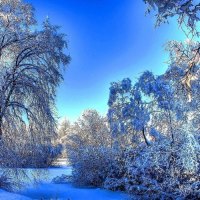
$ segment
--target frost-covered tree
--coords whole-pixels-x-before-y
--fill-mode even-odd
[[[68,135],[72,132],[71,128],[72,126],[70,121],[65,118],[60,122],[58,129],[58,135],[59,139],[63,140],[62,139],[64,136],[64,138],[67,137],[67,135]]]
[[[192,193],[198,196],[199,192],[192,189],[190,184],[195,185],[199,178],[200,167],[199,158],[200,147],[199,138],[199,94],[199,70],[198,58],[194,64],[193,69],[189,72],[193,78],[191,78],[189,83],[190,87],[189,98],[188,97],[188,90],[184,84],[188,67],[188,60],[179,57],[179,53],[174,53],[174,48],[171,51],[171,62],[166,72],[160,76],[156,76],[151,72],[147,71],[142,74],[136,82],[132,84],[130,79],[125,79],[119,82],[111,84],[110,91],[108,119],[110,124],[112,134],[116,142],[122,146],[123,152],[120,157],[124,166],[120,168],[125,170],[120,178],[116,169],[114,173],[110,173],[105,182],[105,187],[111,189],[125,188],[130,193],[141,195],[146,195],[141,198],[171,198],[186,197]],[[121,138],[127,135],[129,139],[132,136],[132,144],[127,140],[121,145]],[[117,156],[115,160],[120,160]]]
[[[181,63],[185,65],[184,68],[184,75],[182,79],[182,83],[184,87],[188,90],[188,97],[191,98],[190,83],[194,77],[191,72],[196,70],[192,68],[196,68],[199,62],[199,52],[200,48],[199,37],[199,30],[200,2],[195,0],[164,0],[166,1],[158,0],[145,0],[143,1],[149,5],[148,10],[149,13],[152,9],[156,11],[157,22],[156,25],[160,25],[163,22],[168,22],[169,18],[173,17],[178,20],[178,24],[186,35],[188,39],[186,43],[176,41],[172,41],[167,44],[167,49],[173,54],[173,58],[176,58],[176,65]]]
[[[170,76],[174,81],[176,77],[176,82],[180,85],[179,86],[176,84],[179,89],[186,90],[187,92],[188,100],[191,101],[192,95],[196,94],[192,90],[192,84],[193,84],[198,80],[199,76],[199,72],[200,56],[199,52],[200,48],[199,42],[192,41],[188,39],[188,40],[184,42],[172,41],[169,42],[166,49],[170,52],[170,65],[173,66],[167,76]],[[180,79],[178,83],[177,79]],[[198,98],[196,96],[194,99]],[[197,87],[195,90],[198,89]]]
[[[110,167],[111,161],[113,157],[113,153],[111,148],[112,142],[108,127],[108,124],[106,118],[101,116],[96,110],[86,110],[78,120],[74,124],[71,128],[72,132],[66,139],[67,147],[66,152],[67,150],[67,155],[70,163],[73,167],[73,179],[74,183],[81,185],[89,185],[102,186],[103,182],[105,179]]]
[[[36,30],[36,21],[34,15],[34,11],[31,5],[23,2],[22,0],[2,0],[0,3],[0,136],[4,136],[4,132],[13,131],[18,129],[18,124],[28,124],[30,132],[34,130],[34,133],[45,134],[53,133],[55,129],[55,94],[56,88],[62,79],[61,70],[60,66],[65,65],[69,62],[69,58],[64,52],[67,45],[63,34],[59,33],[58,27],[51,25],[48,19],[43,23],[41,30]]]
[[[65,147],[68,142],[69,135],[70,136],[73,132],[72,123],[66,118],[62,119],[61,119],[58,125],[57,132],[57,136],[54,142],[54,143],[59,144],[63,146],[62,151],[62,155],[65,159],[67,157],[66,150],[66,148]]]
[[[149,13],[152,9],[156,10],[157,23],[155,24],[159,25],[164,22],[168,22],[169,18],[176,16],[178,20],[178,22],[181,26],[185,26],[193,33],[194,33],[200,18],[199,19],[200,9],[200,5],[199,1],[193,0],[145,0],[143,1],[149,5],[148,10]]]
[[[110,93],[109,104],[110,108],[108,114],[110,124],[113,135],[121,135],[133,132],[132,133],[133,136],[132,141],[137,143],[143,141],[148,145],[150,145],[148,137],[152,123],[152,116],[155,116],[155,113],[162,114],[164,118],[168,118],[170,124],[171,122],[170,115],[173,105],[172,99],[173,95],[173,89],[165,79],[161,76],[156,77],[150,72],[146,70],[135,85],[132,85],[130,79],[125,79],[118,83],[113,83],[110,89]],[[172,136],[173,139],[173,133]]]
[[[94,146],[110,146],[111,144],[111,137],[109,136],[109,132],[108,128],[107,119],[99,114],[96,110],[85,110],[81,116],[74,124],[72,128],[72,133],[74,134],[71,134],[70,138],[74,138],[75,141],[77,137],[77,143],[79,139],[79,144],[83,146],[89,145]]]
[[[129,78],[124,79],[121,81],[112,83],[110,88],[108,120],[113,138],[115,142],[112,147],[114,152],[111,166],[107,176],[104,182],[104,187],[113,190],[125,190],[134,195],[138,195],[136,199],[196,199],[200,198],[199,182],[200,174],[200,166],[199,157],[200,153],[199,124],[200,120],[199,115],[200,102],[199,95],[200,84],[199,51],[199,43],[188,39],[185,43],[182,42],[172,41],[167,44],[167,49],[170,54],[170,59],[168,69],[161,75],[157,76],[149,71],[145,71],[133,84]],[[162,22],[166,22],[169,18],[174,16],[178,17],[178,22],[182,27],[184,31],[188,30],[194,37],[194,33],[198,33],[197,24],[199,20],[199,13],[200,5],[198,1],[186,0],[185,1],[177,0],[158,1],[156,0],[144,0],[149,6],[157,11],[157,26]]]
[[[142,137],[142,136],[138,135],[136,137],[136,132],[141,132],[145,141],[148,145],[148,141],[146,137],[145,130],[145,125],[149,120],[149,116],[144,104],[143,104],[140,93],[135,90],[132,84],[130,79],[127,78],[117,83],[112,83],[110,89],[110,96],[109,101],[108,103],[110,108],[108,113],[108,117],[112,134],[118,140],[117,144],[120,140],[121,145],[124,146],[124,142],[126,146],[129,140],[129,143],[135,140],[139,141]],[[132,137],[131,138],[130,133],[132,133]],[[128,137],[125,136],[128,134]],[[133,95],[135,95],[134,97],[133,99]]]

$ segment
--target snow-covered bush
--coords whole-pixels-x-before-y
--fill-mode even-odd
[[[85,147],[80,149],[78,159],[73,160],[73,162],[71,159],[73,170],[73,181],[75,184],[89,186],[102,186],[110,170],[110,166],[113,161],[113,154],[111,149],[106,147],[96,147],[85,146]]]
[[[7,167],[14,168],[18,167],[22,168],[33,167],[47,167],[51,165],[52,163],[59,155],[61,153],[62,147],[61,145],[55,145],[51,142],[51,138],[46,139],[46,141],[42,136],[42,138],[37,135],[31,136],[27,130],[25,129],[20,129],[20,133],[15,132],[15,134],[9,135],[11,134],[5,135],[4,135],[0,142],[0,167]]]
[[[170,138],[166,138],[162,140],[156,142],[152,142],[149,146],[143,144],[137,148],[132,148],[126,152],[125,160],[125,169],[126,171],[124,179],[124,186],[126,191],[134,195],[138,195],[146,199],[152,199],[156,197],[160,199],[163,198],[171,198],[186,197],[195,194],[197,199],[199,193],[199,186],[194,192],[194,185],[198,184],[200,168],[199,156],[200,154],[199,149],[199,145],[192,135],[184,135],[182,130],[182,132],[178,134],[183,134],[177,138],[175,138],[176,143],[171,143]]]
[[[0,189],[8,190],[8,191],[12,189],[13,185],[13,181],[9,176],[9,175],[5,173],[1,173],[0,176]]]
[[[56,176],[56,177],[52,179],[52,183],[57,184],[65,184],[73,182],[72,181],[72,177],[68,175],[63,174],[60,176]]]
[[[126,175],[127,171],[125,167],[125,155],[123,150],[121,149],[120,151],[119,148],[116,152],[116,149],[113,149],[112,162],[111,162],[109,167],[109,171],[103,185],[104,188],[115,191],[118,190],[125,191],[126,187],[125,189]]]
[[[52,165],[54,161],[58,158],[59,154],[60,156],[62,151],[62,146],[60,145],[56,145],[56,146],[52,144],[38,144],[40,145],[36,145],[37,149],[33,151],[30,151],[30,154],[22,158],[23,162],[23,167],[35,167],[39,168],[48,167]]]

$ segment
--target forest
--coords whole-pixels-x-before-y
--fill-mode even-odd
[[[5,200],[51,199],[76,200],[111,200],[158,199],[169,200],[200,199],[200,78],[200,42],[199,38],[200,2],[193,0],[142,0],[146,7],[146,18],[153,16],[156,29],[160,29],[163,24],[170,23],[174,20],[187,39],[183,41],[170,40],[164,46],[168,56],[167,69],[164,73],[157,75],[147,68],[140,74],[136,74],[137,79],[126,78],[110,83],[109,94],[107,115],[102,115],[97,109],[86,108],[75,122],[67,118],[59,119],[56,102],[57,96],[57,90],[64,79],[64,75],[73,60],[68,48],[67,33],[63,33],[58,25],[53,25],[48,17],[39,26],[35,15],[36,11],[31,4],[22,0],[0,0],[0,7],[0,199]]]

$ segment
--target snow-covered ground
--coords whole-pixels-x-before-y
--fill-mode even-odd
[[[34,188],[29,188],[21,192],[22,195],[29,197],[33,199],[50,199],[71,200],[123,200],[127,199],[127,197],[124,193],[113,192],[101,189],[87,188],[77,188],[73,186],[70,184],[41,184]]]
[[[32,169],[27,170],[29,175],[31,179],[40,171],[41,176],[41,180],[36,184],[28,184],[27,182],[27,186],[21,190],[17,192],[19,194],[8,193],[4,191],[0,190],[0,200],[28,200],[32,199],[39,200],[91,200],[124,200],[128,199],[128,195],[118,192],[114,192],[98,188],[80,188],[76,187],[69,183],[65,184],[55,184],[50,181],[57,176],[61,176],[63,174],[67,175],[71,175],[71,168],[69,167],[63,167],[61,168],[51,168],[47,170],[41,169],[37,169],[36,172]]]
[[[7,192],[2,190],[0,190],[0,200],[32,200],[30,198],[20,195],[12,193]]]

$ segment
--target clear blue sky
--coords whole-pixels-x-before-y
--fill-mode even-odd
[[[155,20],[153,16],[145,16],[146,5],[140,0],[41,0],[27,0],[32,3],[36,10],[36,19],[40,22],[49,16],[51,22],[62,27],[61,31],[67,34],[67,39],[69,42],[69,50],[72,60],[64,74],[65,79],[58,90],[57,103],[58,112],[60,117],[67,117],[74,121],[81,113],[84,109],[91,108],[97,109],[101,114],[106,114],[110,82],[117,81],[129,77],[134,80],[145,70],[150,70],[157,74],[162,73],[166,68],[167,54],[164,50],[163,46],[168,40],[184,38],[183,34],[177,30],[177,26],[174,21],[169,25],[163,25],[157,29],[153,28]]]

